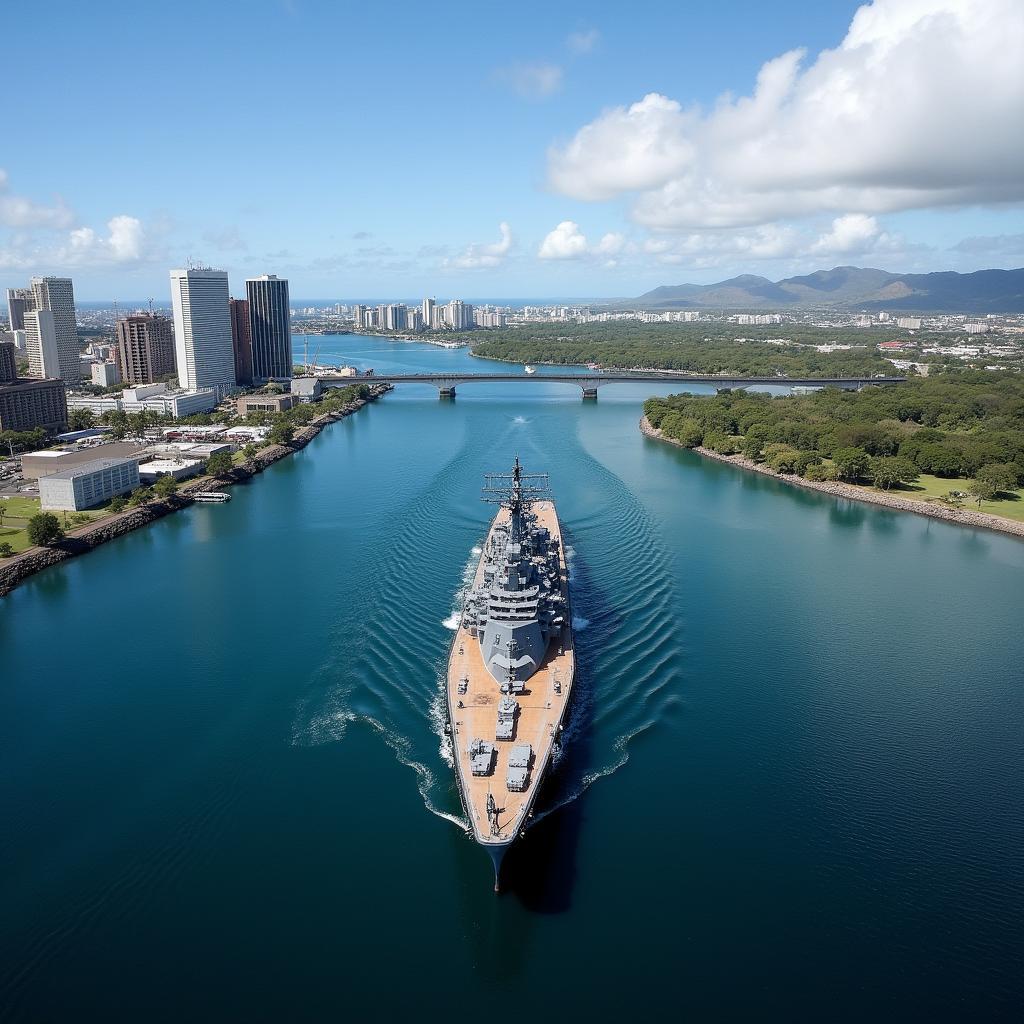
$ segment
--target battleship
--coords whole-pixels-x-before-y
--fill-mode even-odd
[[[482,499],[500,506],[488,533],[475,574],[464,600],[460,622],[452,643],[447,676],[449,724],[458,786],[474,839],[490,853],[494,867],[495,891],[499,891],[501,864],[510,846],[522,835],[533,815],[536,798],[558,745],[573,688],[575,665],[567,563],[557,513],[549,494],[547,474],[524,474],[517,457],[510,474],[486,474]]]

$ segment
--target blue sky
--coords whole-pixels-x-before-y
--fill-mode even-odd
[[[5,133],[0,149],[0,287],[22,284],[33,273],[71,274],[80,299],[164,297],[170,268],[190,257],[229,270],[236,292],[245,276],[269,272],[288,276],[294,297],[629,296],[662,284],[758,273],[772,278],[843,263],[915,270],[1024,266],[1024,70],[1010,55],[1024,43],[1024,7],[1015,0],[878,0],[859,11],[856,3],[580,4],[341,4],[300,0],[203,4],[182,0],[174,5],[52,3],[47,10],[45,65],[31,45],[5,48],[5,108],[24,111],[38,129]]]

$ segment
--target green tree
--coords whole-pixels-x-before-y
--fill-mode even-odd
[[[143,437],[148,425],[148,419],[146,411],[127,413],[128,429],[135,437]]]
[[[259,450],[259,446],[251,441],[243,447],[242,453],[246,461],[253,461]]]
[[[104,413],[103,418],[111,428],[111,434],[116,440],[124,437],[128,430],[128,414],[121,409],[117,409]]]
[[[822,464],[822,457],[815,452],[809,451],[801,451],[793,461],[793,471],[798,474],[806,478],[808,469],[813,466],[818,466]]]
[[[0,558],[10,558],[14,553],[12,545],[7,542],[0,542]]]
[[[294,429],[290,424],[283,422],[279,422],[273,426],[268,435],[268,441],[274,444],[287,445],[293,438],[295,433]]]
[[[68,421],[69,429],[74,431],[88,429],[94,425],[95,421],[95,416],[91,410],[83,408],[77,408],[69,410]]]
[[[742,455],[753,461],[759,461],[762,457],[764,447],[768,440],[769,432],[765,424],[754,424],[746,430],[741,446]]]
[[[832,456],[838,480],[853,482],[867,473],[869,466],[869,457],[863,449],[854,447],[836,449]]]
[[[30,518],[27,525],[27,533],[29,541],[35,546],[46,546],[58,540],[64,536],[63,530],[58,519],[52,512],[40,512]]]
[[[803,475],[808,481],[821,482],[831,481],[836,479],[835,468],[820,462],[809,465],[804,472]]]
[[[123,495],[118,495],[111,499],[109,506],[110,511],[116,513],[123,511],[128,506],[128,499]]]
[[[179,484],[172,474],[161,474],[153,486],[153,490],[156,495],[161,498],[168,498],[177,492]]]
[[[991,500],[995,497],[997,492],[995,487],[987,481],[978,479],[970,480],[968,487],[969,492],[976,500],[980,509],[983,501],[987,500]]]
[[[231,455],[227,452],[217,452],[209,457],[206,463],[206,472],[212,476],[224,476],[232,470],[233,466],[233,461]]]
[[[915,465],[908,459],[897,456],[884,456],[870,459],[868,471],[874,486],[887,490],[894,486],[914,482],[920,477]]]
[[[151,487],[141,486],[130,493],[129,500],[129,504],[134,507],[141,506],[153,498],[153,490]]]
[[[986,482],[997,492],[1006,492],[1014,490],[1017,486],[1020,476],[1020,467],[1013,463],[990,463],[980,467],[975,475],[978,480]]]
[[[741,449],[737,438],[718,430],[705,432],[703,446],[719,454],[728,455],[734,454]]]
[[[764,450],[765,461],[769,468],[778,473],[788,474],[796,472],[796,466],[800,453],[790,445],[782,443],[774,443],[766,446]]]

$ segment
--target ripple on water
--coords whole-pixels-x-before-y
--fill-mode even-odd
[[[440,470],[415,486],[383,524],[375,559],[361,570],[372,578],[369,605],[357,629],[340,628],[332,640],[332,650],[296,711],[296,743],[337,742],[354,721],[364,721],[379,733],[401,763],[413,769],[426,808],[465,829],[453,773],[454,766],[444,690],[444,672],[450,633],[458,627],[466,589],[470,586],[481,551],[479,538],[486,527],[466,513],[463,492],[478,473],[492,469],[493,439],[470,435],[460,451]],[[567,564],[572,587],[574,630],[601,641],[579,643],[574,699],[548,781],[538,803],[536,821],[577,798],[594,783],[625,766],[633,738],[659,725],[671,704],[682,676],[675,662],[680,626],[670,611],[669,561],[645,512],[623,482],[585,452],[551,444],[552,462],[572,458],[572,474],[565,468],[565,502],[559,497]],[[570,481],[585,480],[580,515],[575,515]],[[442,567],[459,566],[453,575]]]

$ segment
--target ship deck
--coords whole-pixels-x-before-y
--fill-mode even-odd
[[[499,685],[486,668],[478,641],[460,624],[451,649],[447,683],[453,750],[464,804],[478,842],[489,845],[505,845],[511,842],[522,828],[549,765],[553,746],[570,700],[575,672],[574,647],[570,613],[562,637],[553,639],[537,672],[526,683],[526,691],[516,697],[520,709],[512,741],[496,741],[497,705],[502,695]],[[534,753],[525,792],[510,792],[505,784],[510,747],[529,742]],[[568,574],[559,521],[553,503],[541,500],[530,505],[540,524],[559,540],[559,558],[562,594],[568,599]],[[498,747],[492,774],[482,777],[472,776],[468,748],[472,739],[483,739]],[[492,835],[486,813],[487,794],[492,792],[498,811],[498,832]],[[503,509],[496,516],[487,538],[497,525],[508,522],[509,513]],[[482,585],[483,555],[474,576],[473,587]],[[468,679],[467,694],[458,694],[458,684],[463,677]],[[561,683],[561,693],[555,693],[555,678]]]

